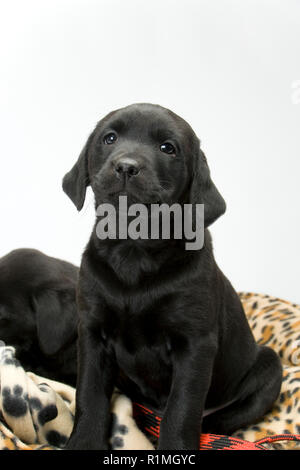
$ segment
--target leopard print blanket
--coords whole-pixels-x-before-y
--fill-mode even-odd
[[[0,343],[0,450],[46,450],[62,448],[70,435],[73,425],[75,405],[75,389],[67,385],[50,380],[25,371],[16,358],[14,348]],[[280,396],[270,412],[258,422],[238,431],[233,435],[249,441],[253,441],[276,434],[300,434],[300,306],[273,297],[250,293],[240,293],[245,312],[257,342],[272,347],[279,355],[283,364],[283,381]],[[112,398],[111,407],[113,423],[110,441],[113,450],[151,450],[155,448],[155,442],[149,440],[135,423],[131,401],[116,390]],[[300,442],[286,441],[272,444],[269,448],[285,449],[300,448]]]
[[[276,351],[281,359],[283,367],[283,380],[280,394],[271,411],[264,416],[259,422],[238,431],[233,435],[252,442],[265,437],[277,434],[300,434],[300,306],[278,298],[265,295],[250,293],[239,293],[250,326],[257,342],[261,345],[267,345]],[[281,449],[300,449],[300,443],[296,441],[285,441],[271,444],[270,448]]]

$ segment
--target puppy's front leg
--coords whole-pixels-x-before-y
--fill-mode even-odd
[[[173,351],[173,377],[171,390],[160,428],[160,435],[158,448],[161,450],[195,450],[199,449],[199,443],[201,432],[202,418],[207,394],[210,386],[212,374],[214,358],[217,350],[215,339],[210,335],[209,336],[198,340],[196,344],[188,344],[184,351]]]
[[[108,449],[111,416],[110,411],[110,402],[113,392],[116,367],[115,369],[114,353],[108,345],[104,344],[99,335],[95,333],[94,329],[88,327],[87,325],[81,324],[79,330],[78,351],[79,349],[78,364],[79,368],[76,393],[76,407],[74,428],[65,449],[70,450],[76,449],[81,450],[85,449],[92,450],[103,450]]]

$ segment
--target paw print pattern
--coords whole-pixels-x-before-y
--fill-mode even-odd
[[[57,431],[53,430],[50,430],[46,435],[47,442],[51,445],[55,447],[62,448],[66,444],[68,440],[68,436],[65,435]]]
[[[119,449],[123,447],[124,447],[124,440],[122,436],[126,435],[129,431],[127,426],[119,423],[117,415],[114,413],[112,413],[112,436],[111,443],[112,449]]]
[[[23,389],[20,385],[15,385],[12,390],[10,387],[4,387],[2,391],[3,403],[3,411],[13,417],[17,418],[25,416],[28,410],[28,405],[27,396],[23,394]]]
[[[15,357],[15,349],[12,347],[5,347],[0,345],[0,365],[12,365],[16,367],[20,367],[20,363],[19,362]],[[1,340],[0,342],[1,344]]]
[[[46,423],[56,418],[58,414],[58,412],[57,408],[55,404],[50,404],[46,406],[44,406],[38,414],[38,418],[39,424],[43,426]]]

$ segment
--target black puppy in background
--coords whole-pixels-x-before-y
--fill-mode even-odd
[[[136,104],[113,112],[100,121],[89,138],[76,164],[64,178],[63,188],[79,210],[83,207],[87,185],[92,185],[96,207],[105,201],[117,205],[119,195],[128,195],[128,203],[180,203],[205,204],[205,246],[199,251],[185,251],[185,240],[108,240],[99,240],[96,234],[96,224],[83,256],[79,277],[78,305],[79,309],[79,370],[76,399],[77,405],[74,429],[66,449],[107,449],[110,424],[109,403],[115,384],[132,399],[152,406],[163,413],[160,431],[159,449],[198,449],[201,430],[229,434],[241,427],[254,422],[269,410],[279,394],[282,377],[280,361],[271,349],[257,345],[249,328],[240,300],[229,282],[219,269],[214,259],[211,240],[207,227],[225,212],[225,203],[211,179],[206,159],[200,148],[198,139],[189,125],[174,113],[157,105]],[[206,409],[216,409],[206,417]]]
[[[76,345],[77,337],[77,323],[76,288],[78,277],[78,268],[68,262],[48,256],[39,251],[31,249],[19,249],[11,252],[0,259],[0,340],[4,341],[6,345],[16,347],[16,357],[24,368],[40,375],[72,385],[76,385],[77,365]]]

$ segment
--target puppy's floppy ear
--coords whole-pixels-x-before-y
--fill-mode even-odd
[[[90,184],[88,172],[88,152],[95,133],[95,130],[89,137],[76,163],[70,171],[64,176],[62,185],[64,191],[69,197],[72,201],[76,207],[79,212],[84,204],[87,186]]]
[[[58,291],[53,289],[44,289],[34,294],[32,300],[32,304],[35,312],[37,329],[38,342],[42,352],[48,356],[58,353],[64,346],[66,346],[76,339],[77,333],[77,311],[75,295],[75,289],[63,289]]]
[[[190,194],[190,202],[193,204],[204,204],[204,218],[205,228],[212,224],[216,220],[226,212],[226,203],[213,182],[210,176],[210,172],[205,155],[199,146],[198,150],[195,154],[194,160],[193,175]]]

